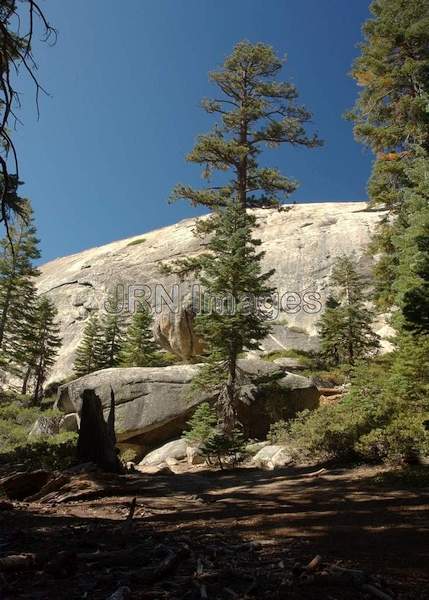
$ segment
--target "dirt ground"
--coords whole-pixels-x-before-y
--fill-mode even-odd
[[[0,511],[0,556],[31,552],[45,560],[20,571],[0,571],[0,599],[35,599],[89,598],[184,599],[292,598],[338,600],[361,598],[416,600],[429,598],[429,490],[398,489],[391,484],[375,481],[381,468],[360,467],[353,469],[330,469],[318,476],[307,476],[314,468],[292,468],[270,472],[253,469],[161,475],[128,475],[120,494],[54,504],[16,502],[9,509]],[[126,519],[135,496],[136,506],[132,521]],[[317,555],[320,563],[314,571],[307,564]]]

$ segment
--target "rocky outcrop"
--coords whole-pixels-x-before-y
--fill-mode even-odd
[[[99,397],[106,417],[110,407],[110,396],[113,389],[115,400],[115,428],[118,442],[127,441],[142,446],[146,451],[180,436],[195,407],[201,402],[210,398],[200,393],[190,393],[190,382],[198,371],[199,365],[176,365],[167,367],[108,369],[85,376],[60,387],[56,407],[67,414],[74,413],[79,415],[82,407],[82,395],[84,390],[91,389]],[[287,418],[306,408],[314,408],[318,405],[319,393],[312,381],[299,375],[289,373],[277,365],[259,360],[239,360],[239,366],[248,377],[252,394],[240,406],[240,418],[249,436],[260,437],[265,436],[271,423],[280,418]]]
[[[187,359],[199,353],[200,343],[192,329],[192,313],[188,310],[193,281],[179,282],[175,276],[161,273],[160,264],[185,256],[195,256],[203,250],[205,242],[193,236],[193,218],[134,238],[119,241],[52,261],[42,266],[38,286],[40,292],[45,293],[54,301],[59,313],[59,322],[63,344],[50,377],[51,381],[62,379],[71,375],[75,351],[88,318],[96,311],[103,310],[109,290],[120,284],[128,291],[131,304],[143,295],[155,308],[157,338],[164,347]],[[364,203],[346,202],[342,203],[312,203],[293,206],[290,210],[280,211],[274,209],[254,211],[259,225],[258,235],[262,240],[262,249],[265,253],[264,269],[276,269],[271,283],[276,289],[272,319],[273,331],[263,342],[264,351],[288,348],[310,349],[317,345],[316,324],[328,293],[328,281],[334,260],[339,254],[355,252],[361,271],[368,274],[372,262],[365,252],[370,236],[383,213],[368,210]],[[389,334],[382,317],[376,327],[384,336]]]

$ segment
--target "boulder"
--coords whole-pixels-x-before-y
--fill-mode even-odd
[[[251,455],[255,455],[263,448],[270,445],[270,441],[263,441],[259,442],[252,442],[246,445],[245,449],[246,453]]]
[[[113,389],[115,397],[115,428],[118,442],[130,440],[148,448],[152,448],[181,433],[193,409],[202,401],[201,396],[190,398],[189,393],[189,385],[198,368],[194,365],[176,365],[165,367],[107,369],[90,374],[60,387],[56,407],[65,412],[80,412],[82,404],[81,395],[85,389],[93,389],[100,398],[106,416],[110,405],[110,390]]]
[[[192,308],[188,303],[177,311],[173,311],[166,307],[156,317],[154,329],[154,334],[155,338],[162,348],[174,354],[184,360],[189,360],[196,356],[200,356],[204,349],[202,338],[195,333],[193,326],[194,312]]]
[[[139,464],[139,466],[156,466],[165,463],[172,465],[171,458],[176,461],[185,459],[187,455],[188,442],[182,438],[180,439],[169,442],[147,454]]]
[[[65,415],[62,419],[60,423],[60,432],[78,432],[80,424],[80,419],[77,413],[73,412]]]
[[[282,357],[274,360],[274,364],[281,366],[290,371],[305,370],[307,367],[300,362],[299,359],[288,357]]]
[[[285,447],[278,445],[268,445],[261,449],[253,458],[253,463],[258,467],[272,470],[279,467],[283,467],[290,464],[294,461]]]
[[[191,446],[189,445],[186,452],[187,456],[187,461],[189,465],[198,465],[203,464],[206,462],[206,458],[202,453],[199,447],[197,446]]]
[[[31,439],[43,436],[49,436],[58,434],[60,431],[61,416],[39,416],[33,425],[28,435],[29,438]]]

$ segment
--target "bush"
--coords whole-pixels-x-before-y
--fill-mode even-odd
[[[352,373],[352,386],[350,392],[336,404],[322,406],[312,412],[306,411],[302,413],[293,421],[276,423],[271,429],[270,438],[273,442],[288,444],[299,457],[320,460],[335,458],[340,459],[361,459],[399,464],[412,460],[418,456],[429,454],[429,434],[424,427],[429,415],[427,396],[421,393],[412,395],[412,390],[403,387],[403,381],[395,368],[394,357],[384,358],[382,360],[363,364],[355,368]]]
[[[34,441],[28,442],[18,445],[6,452],[0,452],[0,464],[20,464],[23,468],[31,470],[41,469],[54,470],[60,470],[68,468],[74,463],[76,455],[77,434],[66,432],[54,436],[42,437]]]
[[[144,238],[139,238],[137,239],[132,241],[127,244],[127,247],[141,244],[145,242],[147,240]]]
[[[356,446],[356,450],[365,458],[371,460],[377,460],[381,459],[386,462],[396,464],[404,462],[414,462],[420,455],[429,456],[429,434],[422,426],[422,420],[420,416],[405,414],[401,414],[396,417],[388,424],[383,428],[378,428],[361,437]]]

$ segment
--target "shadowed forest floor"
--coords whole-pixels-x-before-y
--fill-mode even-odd
[[[226,471],[205,471],[172,475],[126,475],[120,494],[54,504],[15,502],[13,508],[0,511],[0,556],[26,552],[45,558],[22,572],[10,571],[0,573],[1,599],[107,598],[122,586],[129,589],[120,591],[118,598],[161,599],[293,598],[339,600],[350,598],[377,598],[377,590],[391,598],[413,600],[429,598],[429,490],[400,489],[379,479],[380,467],[360,467],[353,469],[333,469],[313,478],[305,476],[314,469],[292,468],[270,472],[253,469]],[[322,561],[314,571],[305,567],[318,554]],[[132,521],[126,520],[134,496],[136,507]],[[342,572],[341,568],[365,572]]]

